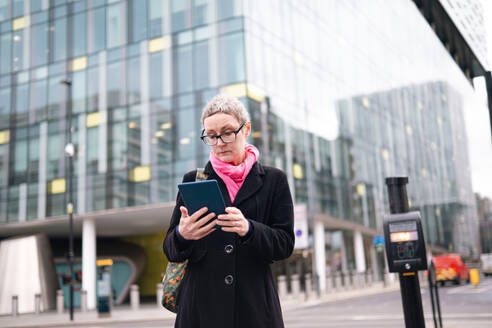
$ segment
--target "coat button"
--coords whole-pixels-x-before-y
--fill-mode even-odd
[[[228,254],[232,253],[234,248],[233,245],[229,244],[225,246],[225,250],[226,254]]]
[[[224,280],[226,285],[231,285],[233,282],[233,276],[231,275],[227,275]]]

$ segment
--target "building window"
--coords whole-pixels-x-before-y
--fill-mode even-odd
[[[179,47],[176,51],[175,59],[177,62],[177,74],[175,74],[177,81],[177,89],[178,93],[188,92],[192,91],[193,84],[192,67],[192,49],[191,45]]]
[[[149,23],[150,33],[149,38],[151,39],[162,35],[162,16],[163,12],[162,5],[163,1],[159,0],[149,0]]]
[[[54,61],[62,60],[66,58],[67,30],[67,18],[61,18],[56,20],[55,20],[52,28],[53,38],[52,40],[53,44],[53,52],[52,56]]]
[[[86,51],[86,13],[80,13],[73,16],[72,39],[73,40],[72,45],[72,57],[77,57],[85,55]]]
[[[244,58],[243,35],[242,33],[236,33],[219,37],[219,57],[222,63],[219,68],[219,79],[220,84],[229,84],[245,80],[245,63]]]
[[[106,10],[104,6],[100,8],[96,9],[88,12],[89,18],[89,28],[88,49],[89,53],[93,53],[104,49],[106,44]]]
[[[131,28],[130,35],[130,42],[137,42],[146,39],[147,35],[147,0],[133,0],[129,2],[130,10],[130,24]]]
[[[48,23],[36,25],[31,28],[31,66],[34,67],[46,64],[48,57]]]
[[[124,25],[123,14],[123,3],[118,3],[107,7],[107,48],[111,48],[120,46],[124,44],[126,40],[123,33],[126,29]]]

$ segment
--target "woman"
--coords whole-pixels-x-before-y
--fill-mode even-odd
[[[210,157],[204,171],[208,178],[217,180],[226,204],[226,213],[217,217],[203,208],[194,213],[188,213],[179,192],[169,229],[164,242],[164,251],[169,261],[180,262],[188,259],[188,267],[178,295],[178,310],[175,327],[206,328],[231,327],[258,328],[269,328],[284,327],[280,305],[269,264],[275,261],[285,259],[291,255],[294,245],[293,222],[293,204],[286,176],[283,172],[275,168],[264,166],[257,162],[259,151],[245,142],[251,131],[249,115],[242,103],[235,98],[218,94],[205,107],[202,114],[202,140],[211,147]],[[184,175],[183,182],[195,181],[196,170]]]

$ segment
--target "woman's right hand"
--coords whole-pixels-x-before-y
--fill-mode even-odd
[[[202,218],[202,216],[207,212],[208,208],[204,207],[194,213],[190,216],[186,207],[182,206],[180,207],[181,215],[180,222],[177,228],[178,228],[179,233],[184,239],[189,240],[198,240],[206,236],[215,231],[216,219],[207,224],[207,222],[215,217],[215,213],[210,213]]]

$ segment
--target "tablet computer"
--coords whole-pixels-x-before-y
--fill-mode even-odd
[[[208,213],[214,212],[216,215],[225,214],[225,203],[217,182],[216,180],[207,180],[205,181],[198,181],[178,184],[178,188],[180,192],[186,207],[188,210],[188,214],[191,215],[198,210],[206,206],[208,209]]]

